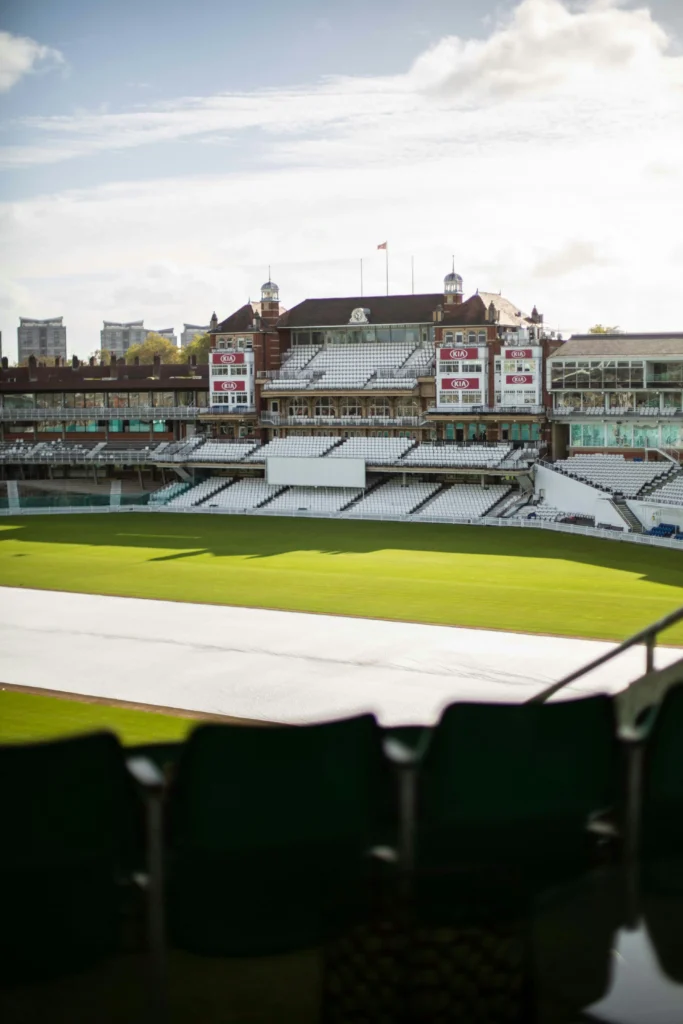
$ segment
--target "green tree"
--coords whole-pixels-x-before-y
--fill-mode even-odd
[[[198,363],[208,363],[209,359],[209,352],[211,348],[211,335],[205,333],[196,335],[192,341],[182,350],[183,361],[188,360],[192,356],[196,356]]]
[[[181,359],[180,349],[167,338],[155,332],[150,332],[141,344],[131,346],[126,353],[126,362],[131,365],[137,356],[141,364],[146,365],[151,364],[155,356],[159,356],[162,363],[178,363]]]
[[[618,326],[605,326],[599,323],[593,326],[589,329],[589,333],[594,334],[615,334],[622,333]]]
[[[96,350],[92,353],[92,357],[95,358],[96,362],[103,362],[109,364],[111,360],[111,351],[107,348],[103,349]]]

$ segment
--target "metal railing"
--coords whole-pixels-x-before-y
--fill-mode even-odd
[[[683,621],[683,605],[673,612],[635,634],[612,650],[576,670],[532,697],[525,703],[543,703],[564,687],[613,659],[626,650],[640,644],[645,644],[645,670],[647,674],[654,670],[654,654],[658,636],[664,630],[677,623]]]
[[[208,410],[204,407],[174,406],[170,407],[140,406],[114,408],[110,407],[93,407],[71,408],[62,406],[51,408],[26,407],[22,408],[9,408],[3,405],[0,409],[0,420],[7,422],[33,421],[38,420],[55,422],[60,421],[85,421],[136,420],[140,421],[194,419]]]
[[[419,416],[400,416],[392,417],[370,416],[292,416],[271,412],[261,414],[260,420],[261,424],[276,426],[284,425],[307,426],[319,426],[398,427],[417,427],[425,424],[424,418]]]
[[[455,419],[474,414],[491,414],[522,415],[548,415],[552,412],[551,408],[539,405],[509,406],[498,404],[492,405],[465,405],[433,407],[426,411],[430,414],[450,414]]]

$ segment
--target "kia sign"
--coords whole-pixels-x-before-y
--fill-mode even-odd
[[[238,380],[223,379],[221,380],[213,380],[213,392],[242,392],[246,390],[246,382],[243,380]]]
[[[480,378],[476,377],[457,377],[455,378],[445,378],[441,380],[440,386],[442,390],[480,390]]]
[[[443,348],[439,350],[439,358],[443,361],[449,361],[467,359],[478,359],[478,348],[461,348],[455,347],[453,348]]]
[[[502,356],[507,359],[512,358],[532,358],[532,349],[527,348],[525,349],[503,349]]]
[[[506,385],[534,385],[534,379],[533,375],[525,374],[515,374],[513,375],[506,375],[505,381]]]
[[[245,361],[244,353],[223,352],[225,353],[212,353],[212,365],[224,365],[243,364]]]

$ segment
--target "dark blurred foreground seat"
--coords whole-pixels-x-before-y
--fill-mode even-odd
[[[134,778],[117,738],[106,732],[50,742],[0,747],[0,803],[3,831],[0,854],[0,984],[6,991],[88,971],[127,948],[126,935],[136,903],[134,878],[144,879],[149,853],[155,844],[159,861],[161,776],[143,762],[133,763]],[[152,911],[148,906],[149,941],[154,936],[157,969],[163,957],[161,903],[158,898]],[[153,986],[158,1011],[163,1001],[162,980],[158,970]],[[145,844],[145,792],[155,806],[148,821],[148,840]],[[149,991],[142,990],[140,1003],[148,1008]],[[146,948],[143,925],[140,947]],[[161,896],[157,877],[156,896]],[[157,838],[150,845],[152,830]]]
[[[683,821],[683,683],[679,683],[666,693],[649,726],[645,727],[642,743],[642,778],[641,823],[638,847],[640,870],[640,906],[661,967],[670,978],[683,984]],[[679,674],[683,671],[680,663]]]
[[[413,929],[412,1012],[420,1020],[479,1019],[495,1022],[531,1020],[539,1003],[555,1004],[556,1020],[569,1019],[578,1008],[599,998],[608,985],[611,943],[623,910],[615,885],[596,883],[594,878],[615,855],[606,842],[621,816],[623,773],[613,703],[606,695],[544,704],[455,704],[446,709],[418,757],[389,744],[402,778],[401,850],[412,884]]]
[[[381,731],[373,715],[366,715],[352,719],[302,727],[200,726],[191,734],[182,753],[169,800],[168,906],[170,942],[177,948],[205,955],[244,956],[265,955],[318,946],[352,922],[364,919],[370,911],[373,895],[373,863],[367,852],[381,839],[388,791],[387,766],[382,754]]]

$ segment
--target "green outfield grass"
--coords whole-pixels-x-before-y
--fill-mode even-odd
[[[116,733],[125,745],[178,742],[184,739],[190,729],[197,724],[195,719],[130,709],[104,704],[32,694],[12,690],[0,689],[0,743],[37,741],[101,729],[107,729]]]
[[[620,640],[683,603],[683,544],[680,552],[536,530],[266,517],[181,515],[128,513],[117,515],[39,516],[0,520],[0,581],[3,585],[383,618]],[[683,645],[683,627],[676,627],[665,639]]]

